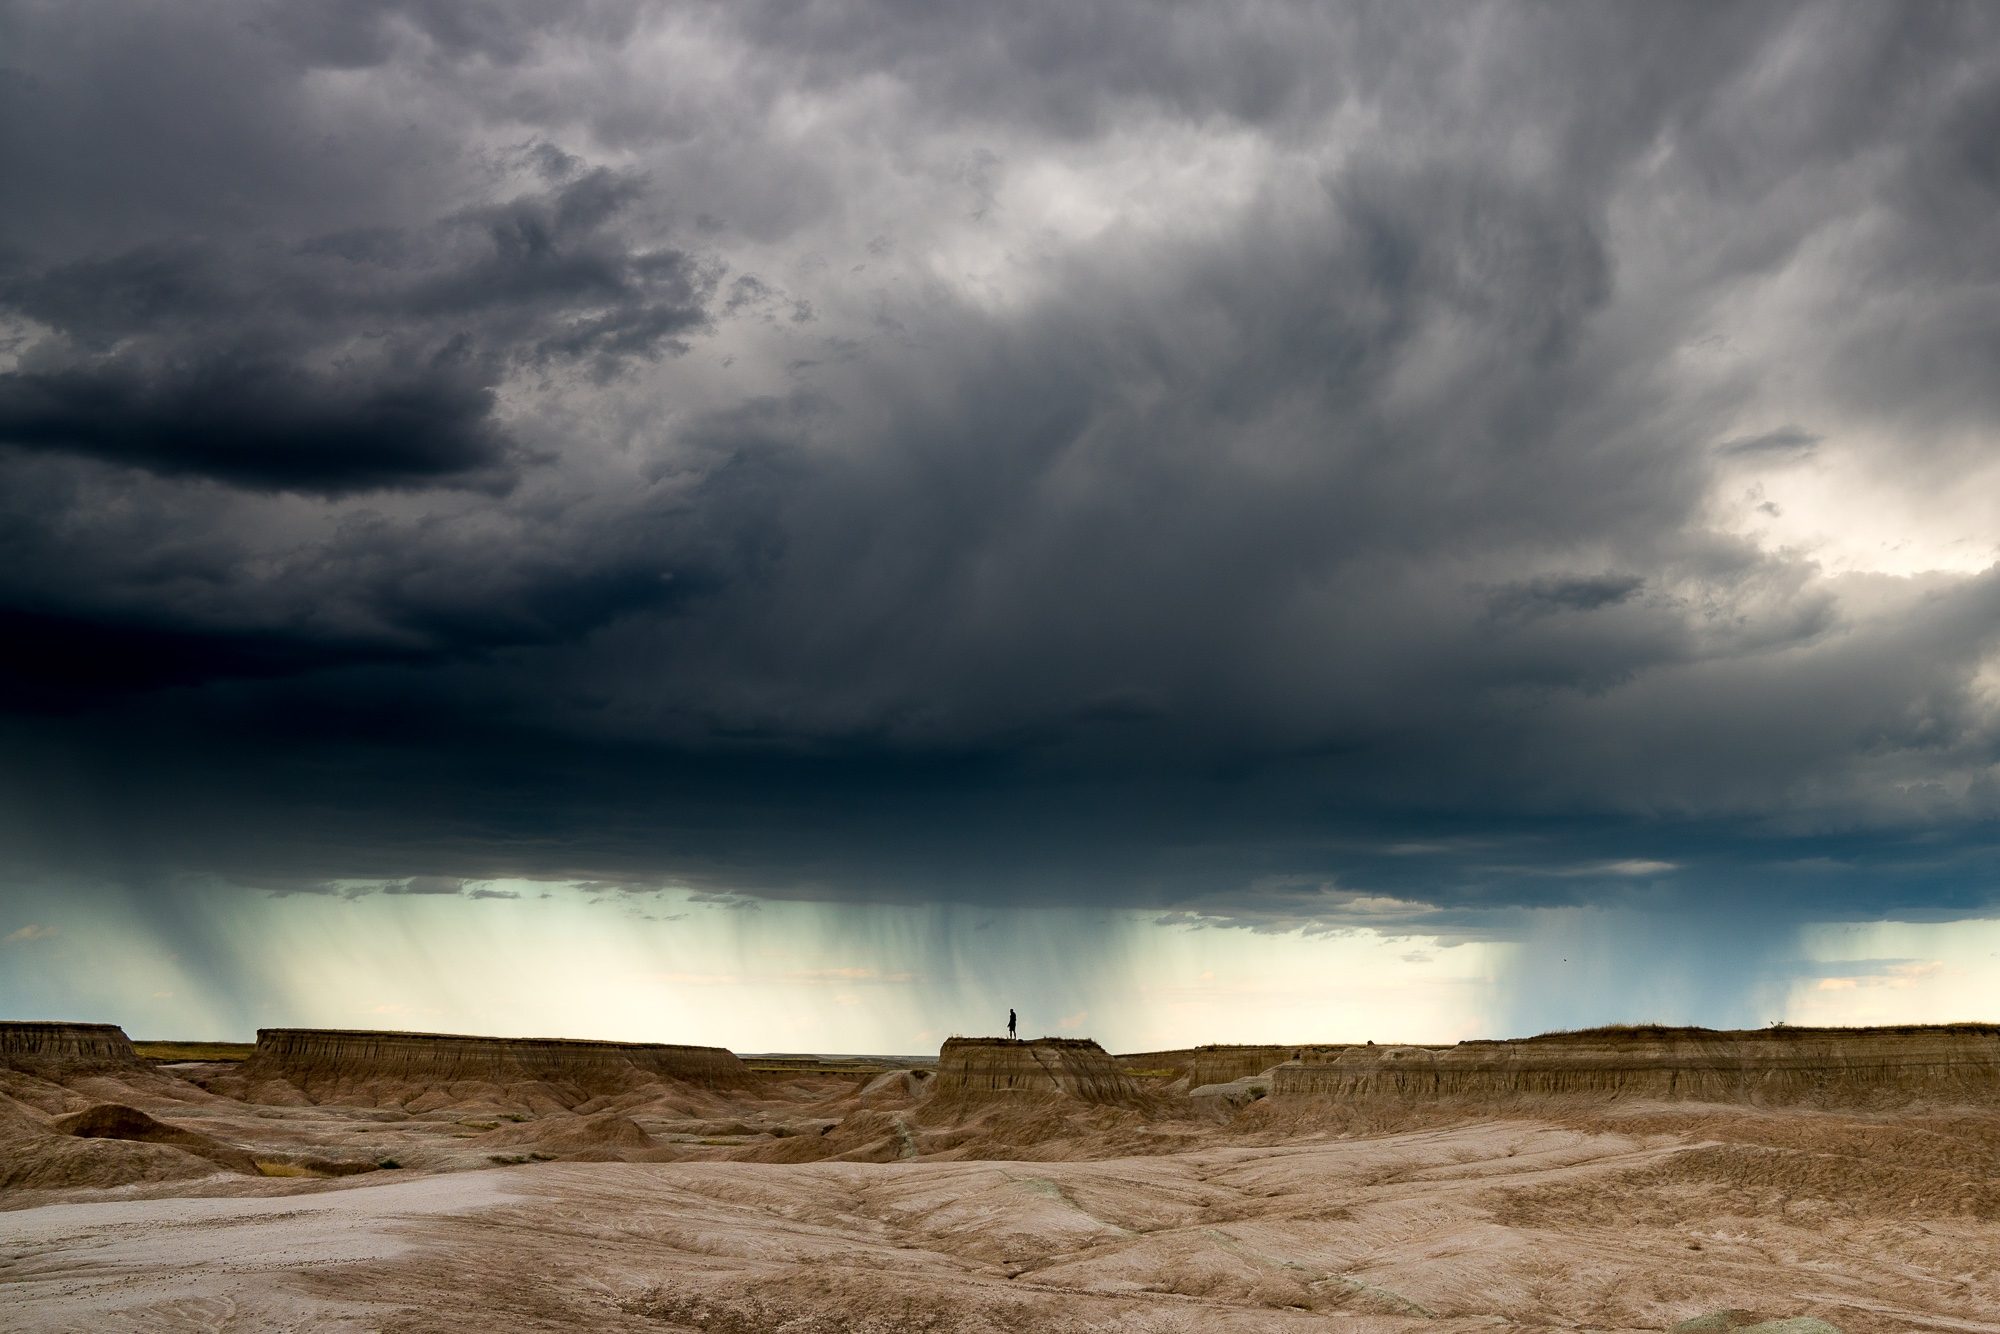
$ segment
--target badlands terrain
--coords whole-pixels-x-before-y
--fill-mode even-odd
[[[1087,1040],[951,1040],[933,1060],[749,1058],[711,1047],[267,1029],[254,1047],[135,1045],[111,1025],[0,1023],[0,1328],[43,1330],[592,1330],[818,1334],[860,1331],[1724,1330],[2000,1332],[2000,1027],[1732,1032],[1631,1028],[1448,1047],[1268,1046],[1109,1055]]]

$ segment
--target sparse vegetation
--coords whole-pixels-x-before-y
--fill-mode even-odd
[[[254,1050],[254,1043],[209,1042],[164,1040],[160,1041],[133,1041],[133,1048],[141,1059],[159,1063],[198,1062],[240,1062],[248,1059]]]

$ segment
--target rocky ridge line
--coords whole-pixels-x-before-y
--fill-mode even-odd
[[[1610,1029],[1509,1041],[1474,1041],[1443,1048],[1405,1046],[1353,1047],[1283,1063],[1271,1072],[1272,1094],[1282,1097],[1393,1098],[1603,1095],[1722,1101],[1856,1103],[1925,1098],[1947,1101],[1989,1101],[2000,1095],[2000,1028],[1976,1024],[1863,1030],[1777,1028],[1745,1031],[1648,1028]]]

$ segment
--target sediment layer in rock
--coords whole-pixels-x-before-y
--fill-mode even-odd
[[[1088,1039],[1048,1038],[1026,1040],[950,1038],[940,1051],[935,1087],[938,1097],[981,1097],[1023,1094],[1067,1096],[1094,1103],[1137,1104],[1145,1099],[1138,1086],[1098,1044]]]
[[[139,1060],[128,1037],[119,1025],[52,1021],[0,1021],[0,1066],[38,1071],[53,1067],[80,1069],[98,1067],[112,1068],[138,1066]]]
[[[1586,1095],[1734,1101],[1846,1104],[1921,1099],[1986,1102],[2000,1096],[2000,1026],[1957,1025],[1859,1030],[1784,1028],[1732,1032],[1696,1029],[1625,1028],[1550,1035],[1514,1041],[1473,1041],[1450,1047],[1351,1047],[1282,1064],[1271,1074],[1274,1095],[1416,1098]]]
[[[1122,1069],[1138,1074],[1168,1073],[1187,1076],[1191,1087],[1223,1083],[1262,1073],[1281,1062],[1325,1056],[1343,1049],[1347,1044],[1212,1044],[1194,1048],[1124,1054],[1114,1057]]]
[[[663,1080],[725,1087],[747,1081],[749,1071],[731,1051],[716,1047],[558,1039],[517,1039],[458,1035],[346,1030],[261,1029],[253,1056],[241,1066],[240,1077],[249,1086],[281,1081],[317,1100],[366,1093],[386,1086],[403,1092],[474,1085],[505,1087],[535,1085],[565,1092],[557,1101],[572,1102],[577,1095],[614,1093]]]

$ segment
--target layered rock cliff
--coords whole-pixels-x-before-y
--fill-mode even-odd
[[[1744,1031],[1654,1028],[1604,1029],[1510,1041],[1471,1041],[1451,1047],[1349,1047],[1283,1063],[1271,1075],[1274,1095],[1419,1099],[1573,1095],[1733,1101],[1850,1104],[1918,1099],[1988,1102],[2000,1097],[2000,1028],[1983,1024],[1869,1029],[1778,1028]]]
[[[587,1100],[666,1081],[717,1086],[737,1085],[749,1080],[748,1068],[729,1050],[714,1047],[556,1039],[516,1039],[457,1035],[347,1030],[261,1029],[253,1055],[225,1079],[258,1100],[287,1101],[286,1088],[313,1102],[391,1103],[415,1110],[494,1098],[517,1101],[533,1107],[572,1107]]]
[[[1139,1087],[1099,1045],[1089,1039],[1047,1038],[1028,1040],[950,1038],[940,1050],[934,1097],[980,1098],[1011,1095],[1064,1096],[1099,1104],[1137,1104],[1145,1101]]]
[[[45,1021],[0,1021],[0,1066],[31,1071],[137,1067],[140,1063],[132,1044],[120,1026],[110,1024]]]
[[[1343,1049],[1346,1044],[1211,1044],[1200,1047],[1117,1055],[1120,1067],[1135,1074],[1161,1074],[1186,1075],[1190,1087],[1218,1084],[1257,1075],[1284,1061],[1307,1059]]]

